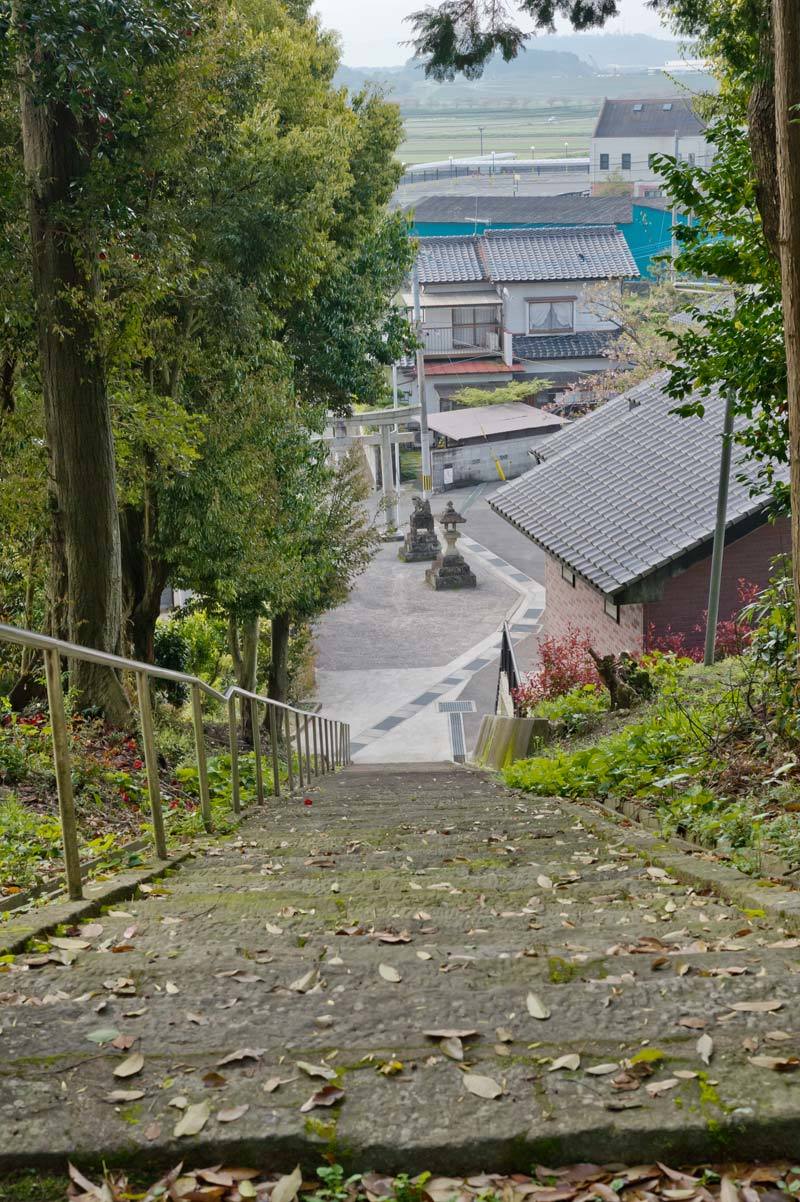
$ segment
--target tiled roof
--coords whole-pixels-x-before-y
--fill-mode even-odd
[[[601,591],[612,596],[710,540],[714,531],[724,402],[718,394],[703,399],[705,417],[681,418],[671,412],[676,403],[663,392],[668,373],[659,373],[548,439],[541,449],[542,463],[495,493],[489,501],[494,510]],[[753,468],[742,461],[737,449],[731,475],[728,514],[728,527],[760,513],[768,503],[765,498],[753,498],[741,477],[752,478]],[[779,479],[787,473],[779,467]]]
[[[419,222],[468,222],[524,224],[552,223],[557,225],[578,224],[605,224],[628,223],[632,220],[632,200],[627,197],[587,197],[579,193],[567,193],[554,196],[430,195],[410,203],[404,208]]]
[[[513,282],[618,278],[639,276],[638,269],[622,233],[614,225],[553,227],[525,230],[490,230],[481,236],[425,237],[419,239],[418,263],[420,280],[423,284],[461,283],[482,281]]]
[[[513,335],[513,354],[523,360],[551,360],[601,357],[611,342],[619,336],[619,329],[610,330],[590,330],[580,331],[570,334],[542,335]]]
[[[488,278],[479,257],[477,237],[466,236],[427,238],[420,239],[418,258],[419,279],[422,284],[436,283],[477,282]]]
[[[663,97],[637,100],[633,99],[605,99],[593,134],[594,138],[611,137],[624,137],[671,136],[677,131],[679,136],[692,136],[704,133],[706,126],[695,113],[690,100],[684,98]]]
[[[497,282],[596,279],[638,276],[639,272],[623,234],[614,226],[568,226],[529,230],[489,230],[483,240],[491,278]]]

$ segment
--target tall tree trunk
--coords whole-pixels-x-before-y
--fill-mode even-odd
[[[271,622],[271,659],[268,682],[268,695],[274,700],[285,703],[288,701],[289,687],[288,653],[291,624],[290,614],[282,613],[273,616]]]
[[[250,616],[240,622],[234,615],[229,615],[228,624],[228,640],[238,686],[250,692],[256,692],[260,622],[259,615]],[[244,736],[252,745],[253,735],[250,706],[245,703],[243,717]]]
[[[99,350],[93,313],[98,290],[91,240],[84,229],[69,229],[70,210],[75,213],[75,195],[90,166],[75,117],[66,106],[53,102],[37,103],[29,87],[28,64],[22,62],[20,74],[21,117],[24,163],[28,182],[34,294],[36,299],[46,432],[52,475],[56,530],[63,539],[66,567],[67,624],[70,640],[113,653],[121,649],[121,566],[114,448],[104,369]],[[76,661],[71,666],[71,684],[80,707],[97,706],[113,723],[126,724],[131,710],[117,674],[100,666]]]
[[[156,624],[160,613],[161,598],[168,579],[168,564],[157,552],[155,539],[157,515],[152,489],[146,483],[142,506],[124,506],[120,512],[124,627],[133,657],[148,663],[154,662],[154,640]]]
[[[765,24],[759,39],[759,52],[756,81],[750,95],[748,105],[748,137],[756,175],[756,198],[767,243],[777,259],[780,253],[780,201],[777,176],[776,118],[774,40],[771,22],[767,13]]]
[[[787,366],[791,485],[791,535],[796,625],[800,632],[800,113],[797,107],[800,103],[800,6],[797,0],[773,0],[773,15],[775,46],[775,91],[780,209],[780,252],[782,283],[784,330]]]

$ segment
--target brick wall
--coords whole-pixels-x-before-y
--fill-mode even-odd
[[[644,608],[644,628],[647,633],[652,629],[656,637],[667,633],[669,628],[674,632],[684,631],[688,647],[703,647],[705,635],[703,614],[707,611],[711,556],[667,581],[660,601],[646,604]],[[743,578],[762,587],[768,583],[771,563],[775,556],[790,552],[790,528],[787,518],[773,524],[765,524],[726,547],[724,560],[719,613],[720,620],[727,620],[736,614],[740,607],[737,582]]]
[[[623,651],[638,653],[643,649],[643,608],[640,604],[621,607],[619,624],[604,612],[604,596],[576,576],[575,588],[562,578],[560,562],[547,555],[546,560],[546,606],[544,622],[544,634],[548,637],[563,638],[571,626],[587,633],[595,650],[600,654],[619,654]]]

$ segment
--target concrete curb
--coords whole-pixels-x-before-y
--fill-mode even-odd
[[[72,925],[84,919],[97,915],[104,906],[130,899],[139,887],[163,877],[166,872],[179,866],[194,854],[191,848],[165,861],[148,864],[138,869],[118,874],[107,881],[98,883],[96,889],[90,884],[86,889],[92,889],[92,896],[78,901],[64,900],[52,902],[0,925],[0,955],[16,954],[22,951],[29,940],[43,938],[60,925]]]
[[[722,899],[745,911],[758,912],[750,915],[773,920],[795,934],[800,934],[800,892],[782,886],[771,881],[754,879],[733,866],[713,859],[710,852],[680,839],[668,840],[650,833],[630,819],[620,815],[595,801],[579,803],[560,798],[555,799],[568,815],[579,820],[596,833],[622,832],[627,845],[655,866],[663,868],[683,883],[699,889],[708,889]],[[519,796],[532,796],[519,792]]]
[[[754,917],[760,917],[780,923],[793,934],[800,934],[800,890],[785,887],[770,880],[755,879],[731,865],[715,859],[709,850],[677,837],[668,839],[650,832],[632,817],[620,813],[596,800],[584,799],[579,802],[563,798],[540,798],[540,800],[557,803],[568,816],[581,822],[596,833],[618,836],[621,831],[629,848],[639,854],[654,866],[663,868],[683,883],[700,890],[708,889],[722,899],[745,911],[755,911]],[[468,763],[467,770],[496,777],[499,773]],[[518,789],[509,789],[514,796],[529,801],[537,796]]]

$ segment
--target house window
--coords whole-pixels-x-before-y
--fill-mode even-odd
[[[604,603],[604,610],[605,614],[614,620],[618,625],[620,622],[620,605],[615,603],[609,598],[605,598]]]
[[[610,162],[608,153],[601,153],[599,157],[599,170],[609,170]]]
[[[561,568],[561,577],[570,587],[575,588],[576,586],[576,577],[574,572],[569,569],[566,565],[562,563]]]
[[[631,153],[623,153],[621,156],[621,168],[623,171],[627,171],[631,170]]]
[[[574,328],[574,302],[571,298],[567,300],[537,301],[528,301],[528,332],[531,334],[572,332]]]

